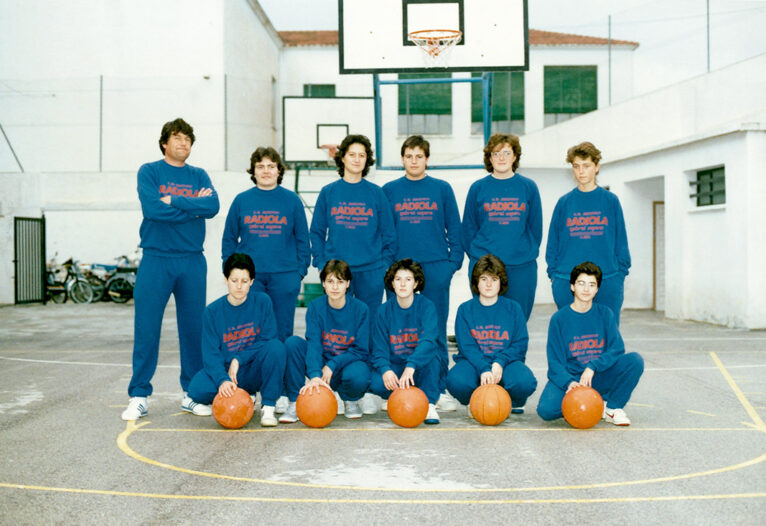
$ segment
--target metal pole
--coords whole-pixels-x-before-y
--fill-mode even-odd
[[[99,168],[99,172],[103,172],[103,75],[100,75],[99,92],[99,160],[98,164]]]
[[[483,114],[483,125],[484,143],[486,144],[491,136],[492,118],[492,104],[491,100],[492,94],[492,90],[493,72],[487,72],[482,75]]]
[[[381,101],[380,88],[380,80],[378,75],[376,72],[373,76],[374,100],[375,130],[375,142],[376,162],[376,167],[379,168],[382,166],[382,160],[381,151],[382,143]]]
[[[224,99],[223,104],[224,130],[224,171],[228,171],[228,120],[227,101],[227,97],[228,75],[224,73],[224,82],[223,91]]]
[[[611,13],[608,17],[608,104],[611,105],[612,103],[612,34]]]
[[[19,167],[21,172],[24,173],[24,170],[22,165],[5,132],[1,124],[0,125],[0,131],[5,139],[6,142],[16,162]]]
[[[706,14],[707,30],[706,34],[707,44],[707,72],[710,73],[710,4],[709,0],[706,0]]]

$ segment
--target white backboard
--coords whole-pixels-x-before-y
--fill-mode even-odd
[[[320,162],[329,160],[328,153],[320,147],[326,144],[338,145],[347,134],[361,134],[367,136],[373,145],[375,144],[375,130],[374,99],[370,97],[297,97],[285,96],[283,100],[283,141],[285,162]]]
[[[341,74],[364,73],[427,72],[435,70],[425,58],[426,53],[408,40],[407,35],[412,32],[426,29],[457,30],[462,31],[462,40],[452,49],[447,67],[435,68],[439,71],[488,71],[528,69],[528,39],[527,0],[339,0],[339,49]]]

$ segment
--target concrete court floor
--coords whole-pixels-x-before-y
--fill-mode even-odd
[[[11,306],[0,308],[0,524],[426,524],[766,524],[766,332],[736,330],[698,323],[671,321],[652,311],[624,311],[621,328],[629,350],[642,352],[647,368],[627,410],[634,424],[626,429],[602,423],[587,431],[573,430],[563,421],[545,423],[534,413],[546,374],[545,341],[552,305],[536,305],[529,324],[530,344],[527,361],[540,382],[523,416],[514,415],[498,427],[484,427],[469,418],[465,409],[442,415],[441,425],[404,430],[393,425],[384,412],[351,422],[340,415],[326,430],[311,430],[299,423],[265,430],[258,425],[258,415],[241,431],[225,431],[213,420],[180,412],[178,349],[173,305],[166,312],[160,358],[148,415],[135,425],[120,420],[130,375],[133,304]],[[303,334],[303,308],[296,314],[296,334]]]

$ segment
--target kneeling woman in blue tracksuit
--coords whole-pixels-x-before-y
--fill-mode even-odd
[[[255,276],[254,263],[248,255],[236,253],[228,257],[224,265],[224,272],[229,293],[208,305],[204,312],[202,323],[202,356],[204,367],[191,379],[188,389],[188,396],[193,400],[191,408],[199,404],[209,405],[217,394],[227,397],[232,395],[237,386],[252,394],[260,390],[262,401],[261,426],[277,426],[277,421],[274,414],[276,401],[282,391],[286,357],[285,345],[277,338],[277,328],[272,303],[266,294],[250,290]]]
[[[290,402],[287,410],[280,418],[280,422],[289,423],[297,421],[295,402],[307,375],[310,380],[307,386],[328,385],[339,394],[344,403],[344,413],[347,418],[361,418],[362,412],[358,402],[368,388],[370,377],[369,356],[370,326],[367,306],[361,301],[347,294],[352,277],[349,266],[344,260],[330,259],[319,273],[326,295],[311,301],[306,314],[306,339],[291,335],[286,341],[288,359],[286,375],[286,390]]]
[[[447,387],[451,394],[464,405],[468,405],[471,396],[476,386],[493,383],[501,385],[508,391],[512,401],[512,413],[522,413],[527,399],[536,389],[537,381],[525,361],[528,343],[528,334],[526,326],[526,318],[517,302],[502,295],[509,286],[504,264],[494,255],[489,254],[480,258],[472,270],[471,291],[477,296],[459,306],[455,324],[458,353],[455,357],[455,364],[448,374]]]
[[[435,405],[439,397],[439,360],[437,351],[438,319],[434,303],[420,293],[425,285],[425,278],[422,266],[408,258],[394,263],[387,271],[384,278],[385,287],[394,292],[395,296],[388,300],[378,312],[373,332],[373,346],[372,361],[374,369],[370,386],[371,391],[386,400],[395,388],[405,388],[415,385],[424,391],[429,401],[429,406],[425,424],[439,424],[439,417]]]

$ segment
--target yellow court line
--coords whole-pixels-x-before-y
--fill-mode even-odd
[[[705,416],[713,417],[717,417],[718,415],[713,414],[700,411],[692,410],[687,410],[688,413]]]
[[[710,352],[710,355],[716,365],[738,399],[750,417],[756,428],[765,433],[766,433],[766,425],[731,376],[718,357],[715,352]]]
[[[352,490],[375,492],[400,493],[506,493],[544,491],[573,490],[630,486],[689,479],[723,473],[749,467],[766,461],[766,453],[752,459],[732,465],[700,472],[638,480],[583,484],[535,487],[505,488],[436,489],[392,488],[315,484],[295,482],[278,481],[228,475],[199,471],[185,468],[150,459],[134,451],[128,444],[128,439],[133,432],[149,424],[149,421],[138,424],[130,420],[117,439],[117,445],[125,454],[141,462],[158,467],[192,475],[218,479],[257,483],[266,485],[308,488],[315,489]]]
[[[510,504],[580,504],[603,503],[627,503],[712,500],[753,499],[766,499],[766,492],[701,495],[688,495],[644,497],[588,498],[511,499],[476,499],[472,500],[450,499],[335,499],[301,498],[248,497],[205,495],[185,495],[72,488],[51,487],[32,485],[4,483],[0,482],[0,488],[98,495],[135,497],[161,499],[253,502],[270,503],[300,503],[371,504],[420,504],[487,505]]]

